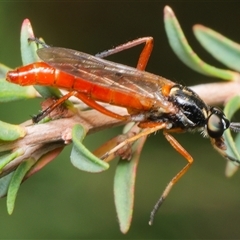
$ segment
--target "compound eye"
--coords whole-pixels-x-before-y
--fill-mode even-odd
[[[215,112],[210,115],[208,119],[207,126],[208,135],[213,138],[220,138],[223,134],[223,133],[229,126],[229,122],[223,114],[219,114],[219,112]]]

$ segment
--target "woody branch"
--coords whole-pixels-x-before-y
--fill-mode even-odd
[[[68,118],[64,118],[60,119],[44,124],[31,125],[26,127],[28,133],[26,137],[17,141],[13,143],[8,143],[9,147],[14,148],[20,147],[27,144],[34,144],[38,142],[50,142],[62,140],[66,142],[71,140],[71,128],[77,123],[83,125],[88,132],[88,134],[100,131],[105,129],[124,124],[125,123],[102,114],[95,110],[87,110],[89,111],[80,112]],[[239,94],[240,90],[240,82],[232,81],[228,82],[211,83],[192,86],[190,88],[196,92],[207,104],[212,105],[224,105],[229,99],[235,95]],[[127,113],[126,109],[114,106],[110,106],[106,107],[110,110],[122,115],[126,115]],[[0,145],[0,152],[2,149],[2,145]],[[6,143],[5,148],[6,150]]]
[[[25,137],[17,140],[13,142],[5,143],[0,143],[0,152],[8,150],[16,149],[21,148],[27,149],[37,145],[41,146],[50,144],[57,143],[56,147],[63,146],[67,144],[71,143],[71,135],[72,127],[76,124],[81,124],[86,130],[88,134],[93,133],[109,128],[121,125],[125,123],[107,116],[95,110],[88,110],[86,111],[79,111],[78,114],[74,114],[69,117],[65,118],[58,119],[44,124],[34,124],[36,125],[29,124],[29,120],[28,122],[22,124],[25,128],[27,133]],[[191,87],[207,104],[212,105],[224,105],[229,99],[235,95],[239,94],[240,90],[240,82],[236,81],[213,83],[197,85]],[[109,105],[108,109],[121,115],[127,115],[127,109]],[[10,171],[16,167],[16,161],[13,167],[10,163],[3,170],[3,175]],[[19,163],[20,163],[22,157],[19,157]],[[31,151],[27,154],[31,155]]]

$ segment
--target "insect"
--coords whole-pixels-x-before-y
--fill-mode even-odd
[[[70,49],[55,47],[50,47],[42,48],[37,51],[38,55],[43,61],[24,66],[8,72],[7,77],[7,81],[23,85],[37,85],[52,86],[67,90],[70,92],[62,98],[62,102],[71,96],[76,96],[88,105],[109,116],[122,120],[129,120],[137,122],[139,127],[144,129],[138,134],[125,140],[117,146],[105,154],[103,158],[116,151],[125,145],[159,130],[162,130],[165,137],[173,147],[178,152],[187,160],[187,164],[174,176],[165,189],[156,204],[151,214],[149,224],[153,223],[154,216],[161,205],[174,185],[187,171],[193,162],[193,158],[180,144],[171,134],[196,131],[203,133],[203,135],[209,137],[214,148],[225,158],[239,164],[240,162],[227,155],[223,137],[223,133],[227,128],[240,133],[240,123],[234,123],[229,121],[221,110],[215,107],[208,106],[196,93],[187,87],[181,85],[162,77],[143,71],[146,65],[152,49],[152,38],[142,38],[126,44],[122,45],[114,50],[107,51],[97,56],[93,56],[85,53]],[[147,42],[141,54],[138,62],[137,69],[121,64],[105,60],[101,58],[111,54],[131,47],[143,42]],[[122,116],[112,112],[99,105],[96,101],[103,102],[118,106],[125,107],[130,115]]]

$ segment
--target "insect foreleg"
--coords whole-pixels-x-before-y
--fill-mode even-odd
[[[187,171],[193,162],[193,159],[189,153],[179,144],[175,138],[170,135],[167,131],[164,131],[163,133],[166,138],[175,150],[179,152],[188,162],[172,179],[168,184],[163,192],[161,196],[155,205],[150,215],[149,225],[152,225],[155,215],[159,208],[162,204],[171,190],[173,186]]]

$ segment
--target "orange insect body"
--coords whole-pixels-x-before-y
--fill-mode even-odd
[[[38,55],[45,62],[34,63],[8,72],[7,77],[8,81],[22,85],[37,85],[52,86],[65,89],[70,92],[65,99],[63,95],[63,101],[74,95],[90,106],[107,115],[123,120],[130,120],[140,122],[139,126],[145,129],[138,134],[125,140],[105,154],[103,158],[115,152],[123,146],[149,134],[162,129],[165,137],[176,151],[177,150],[188,162],[170,182],[152,211],[150,219],[150,224],[152,224],[155,213],[170,191],[172,187],[187,171],[193,162],[193,158],[177,141],[170,133],[190,131],[198,131],[209,137],[213,146],[223,157],[234,162],[239,165],[240,162],[227,154],[224,142],[223,135],[224,131],[228,128],[240,133],[240,124],[229,121],[221,110],[215,107],[211,107],[204,103],[197,94],[188,88],[159,76],[143,71],[149,58],[152,47],[152,38],[143,38],[118,47],[117,46],[116,51],[126,49],[130,46],[134,46],[146,40],[146,45],[140,56],[137,69],[120,64],[101,59],[88,54],[65,48],[47,47],[38,50]],[[99,101],[127,108],[129,112],[129,116],[121,116],[109,111],[94,101]]]
[[[86,80],[59,70],[51,66],[44,62],[35,62],[35,63],[24,66],[9,72],[7,78],[10,82],[18,84],[22,86],[31,85],[39,85],[56,87],[70,91],[76,91],[85,94],[89,97],[97,101],[103,102],[119,106],[137,110],[142,111],[150,110],[153,106],[154,102],[153,99],[145,97],[145,98],[140,97],[138,93],[133,91],[130,93],[126,91],[118,91],[117,89],[111,88],[108,86],[97,84],[95,82]],[[168,86],[175,84],[166,79],[167,82],[172,84]],[[159,79],[159,83],[160,82],[163,78]],[[133,89],[135,87],[132,85]],[[160,84],[159,88],[162,86]]]

